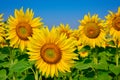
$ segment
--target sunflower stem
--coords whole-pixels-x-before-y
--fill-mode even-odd
[[[35,77],[35,72],[33,68],[31,66],[30,70],[31,69]]]
[[[63,80],[66,80],[66,76],[63,76]]]
[[[96,80],[97,76],[97,71],[96,70],[93,66],[89,66],[92,68],[92,72],[93,70],[95,74],[94,79]]]
[[[115,55],[116,61],[116,66],[120,65],[118,64],[119,62],[119,55],[117,54]]]
[[[95,47],[95,51],[93,57],[93,61],[95,64],[96,66],[98,63],[98,53],[97,55],[98,51],[98,47]],[[95,77],[94,75],[95,80],[97,79],[97,73],[96,68],[95,70],[93,66],[92,69],[95,73]]]
[[[120,65],[119,64],[119,59],[118,46],[118,40],[116,40],[116,54],[115,54],[116,66]]]
[[[13,74],[13,80],[16,80],[14,73]]]
[[[95,64],[98,64],[98,58],[97,53],[98,51],[96,46],[94,55],[93,60]]]
[[[8,48],[10,52],[10,56],[9,60],[11,64],[11,66],[14,65],[14,57],[13,48],[12,50],[8,44]],[[12,78],[14,80],[16,80],[16,77],[14,72]]]
[[[71,77],[70,75],[69,80],[72,80],[72,76]]]
[[[42,80],[42,74],[40,74],[39,80]]]
[[[38,75],[38,71],[36,69],[35,76],[35,80],[38,80],[39,79]]]
[[[96,63],[97,65],[98,61],[97,57],[95,57],[93,58],[95,65]]]

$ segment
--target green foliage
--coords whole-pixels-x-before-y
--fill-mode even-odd
[[[18,49],[14,49],[10,47],[3,47],[5,48],[0,48],[0,80],[7,80],[5,79],[11,80],[18,79],[16,80],[21,80],[28,79],[28,75],[33,75],[33,73],[30,68],[32,68],[34,63],[35,62],[29,62],[28,59],[28,54],[27,56],[26,52],[22,52]],[[34,80],[33,78],[32,80]]]
[[[28,69],[32,66],[29,62],[24,60],[21,60],[11,66],[10,69],[10,71],[20,73]]]
[[[0,60],[4,60],[8,55],[0,53]]]
[[[98,72],[96,80],[112,80],[112,77],[107,73],[109,72],[102,72],[104,71],[100,72],[99,70],[99,74]]]
[[[113,72],[116,76],[120,74],[120,65],[118,66],[111,64],[110,64],[109,68],[111,72]]]
[[[71,72],[69,72],[63,73],[59,72],[59,75],[60,76],[51,78],[52,77],[45,78],[43,75],[41,78],[41,73],[37,73],[39,74],[37,75],[39,79],[51,80],[55,79],[53,80],[120,80],[120,64],[119,62],[119,66],[116,66],[115,60],[116,48],[110,47],[103,48],[99,47],[97,47],[90,49],[90,47],[89,46],[85,46],[81,50],[77,50],[73,51],[77,54],[79,53],[77,52],[88,51],[89,55],[87,57],[83,58],[79,56],[79,60],[76,61],[75,65],[71,68]],[[28,51],[21,52],[20,49],[16,48],[14,49],[10,47],[2,47],[4,48],[0,48],[0,80],[35,80],[37,68],[33,65],[36,63],[33,61],[34,62],[29,61],[29,56],[25,53]],[[118,51],[119,53],[120,51],[120,50]]]
[[[7,76],[6,74],[6,70],[5,69],[1,69],[3,70],[0,70],[0,80],[6,80]]]

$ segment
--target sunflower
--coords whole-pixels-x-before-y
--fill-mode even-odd
[[[3,19],[2,16],[3,18],[3,14],[0,14],[0,47],[4,47],[5,41],[6,43],[5,38],[5,31]]]
[[[98,15],[96,14],[91,17],[89,13],[88,15],[85,15],[83,20],[80,21],[80,25],[81,24],[79,27],[80,33],[80,39],[79,40],[82,44],[91,46],[93,48],[96,46],[100,46],[98,47],[103,46],[104,42],[104,38],[105,34],[103,28],[103,19],[102,21],[99,17],[98,19]]]
[[[71,30],[69,24],[63,25],[65,24],[60,24],[57,28],[58,33],[62,34],[66,34],[67,38],[69,38],[72,33],[72,28]]]
[[[80,33],[78,29],[74,29],[76,30],[73,30],[72,34],[69,36],[74,39],[73,40],[77,41],[76,42],[76,48],[79,50],[83,47],[81,42],[79,41],[80,35],[79,36]]]
[[[58,72],[64,72],[62,73],[69,72],[70,72],[70,68],[73,66],[74,62],[73,58],[74,59],[78,59],[77,55],[78,54],[74,53],[75,48],[74,45],[75,42],[70,38],[67,38],[65,34],[61,34],[61,35],[56,32],[56,28],[53,27],[50,32],[48,28],[44,28],[39,31],[40,32],[34,31],[36,33],[33,33],[33,37],[28,39],[30,40],[30,42],[27,49],[29,50],[28,54],[30,55],[30,60],[34,60],[36,61],[35,66],[36,64],[37,69],[39,69],[42,74],[42,75],[46,75],[47,78],[50,74],[51,77],[56,76],[58,76]]]
[[[84,58],[88,56],[88,52],[86,51],[82,52],[79,52],[80,56],[80,57]]]
[[[3,18],[3,14],[0,14],[0,26],[4,25],[3,24],[2,20],[3,22],[3,20],[2,16]]]
[[[73,37],[78,41],[80,37],[78,36],[80,36],[79,33],[80,33],[78,29],[74,29],[76,30],[73,30],[71,35],[69,36]]]
[[[120,41],[120,7],[119,7],[117,12],[115,13],[114,13],[111,11],[109,11],[109,13],[106,17],[105,15],[106,21],[106,26],[108,29],[110,34],[115,42],[115,44],[117,40]]]
[[[78,47],[78,53],[80,56],[80,57],[84,58],[88,56],[89,54],[89,48],[85,48],[88,46],[80,45]]]
[[[43,26],[43,23],[40,21],[43,20],[39,17],[33,18],[34,14],[33,11],[28,8],[26,11],[26,12],[25,14],[22,7],[20,10],[15,9],[15,13],[14,11],[15,16],[14,17],[10,15],[10,16],[8,20],[8,27],[9,29],[8,34],[8,38],[6,39],[10,39],[10,46],[14,47],[18,47],[23,51],[27,45],[29,41],[28,38],[28,37],[32,36],[33,31],[34,29],[38,29]]]

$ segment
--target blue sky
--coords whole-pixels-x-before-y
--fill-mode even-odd
[[[120,0],[1,0],[0,3],[0,13],[4,13],[4,18],[6,21],[9,16],[10,15],[14,15],[14,9],[21,9],[19,8],[24,7],[24,11],[25,10],[28,8],[33,9],[35,16],[35,17],[39,16],[44,19],[42,20],[44,23],[44,24],[49,26],[50,28],[54,25],[59,25],[60,23],[67,24],[67,23],[69,24],[71,28],[73,28],[77,29],[77,28],[79,24],[78,20],[84,19],[83,18],[86,13],[87,15],[89,11],[91,15],[96,14],[98,14],[100,18],[104,19],[104,15],[105,16],[107,15],[109,10],[114,11],[112,12],[116,12],[118,8],[120,5]]]

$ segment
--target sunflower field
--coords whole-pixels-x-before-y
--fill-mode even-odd
[[[105,20],[99,18],[98,14],[90,15],[90,13],[84,15],[83,19],[79,21],[80,25],[79,23],[78,29],[71,29],[69,24],[61,24],[57,26],[53,26],[51,29],[42,22],[42,18],[38,16],[39,17],[34,17],[34,13],[33,10],[28,8],[25,12],[23,8],[23,6],[20,10],[16,9],[15,8],[14,15],[10,15],[6,22],[5,20],[4,22],[3,14],[0,14],[0,80],[120,80],[120,7],[118,7],[118,11],[116,12],[109,11],[109,12],[110,13],[105,16]]]

